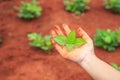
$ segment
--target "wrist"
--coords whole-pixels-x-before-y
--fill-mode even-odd
[[[83,59],[79,64],[82,66],[87,66],[92,63],[94,63],[95,60],[96,62],[97,56],[93,53],[91,54],[86,55]]]

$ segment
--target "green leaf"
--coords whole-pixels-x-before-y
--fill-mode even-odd
[[[30,33],[32,34],[28,34],[28,36],[29,40],[33,40],[36,39],[37,35],[36,33]]]
[[[81,12],[79,11],[74,11],[75,14],[81,14]]]
[[[75,30],[72,30],[69,34],[67,39],[67,43],[71,44],[74,43],[75,43],[76,37],[76,35]]]
[[[66,44],[66,46],[69,52],[70,51],[71,51],[74,46],[73,44]]]
[[[68,10],[68,11],[72,9],[72,6],[68,6],[67,5],[66,10]]]
[[[47,41],[46,44],[48,46],[52,45],[50,41]]]
[[[118,65],[114,63],[110,64],[116,69],[118,68]]]
[[[50,41],[51,37],[52,36],[46,36],[43,38],[47,41]]]
[[[55,36],[54,39],[57,43],[61,45],[65,45],[66,43],[67,38],[66,37],[62,35],[57,35],[59,36]]]
[[[108,51],[114,51],[116,49],[114,47],[110,46],[108,47]]]
[[[75,44],[75,46],[79,46],[84,44],[87,43],[84,39],[80,38],[77,38]]]
[[[44,46],[43,46],[40,48],[46,51],[48,50],[48,47]]]
[[[111,43],[111,41],[112,41],[110,36],[107,36],[103,38],[106,43]]]
[[[112,68],[113,66],[116,70],[120,71],[120,66],[116,65],[118,64],[112,63],[111,62]]]

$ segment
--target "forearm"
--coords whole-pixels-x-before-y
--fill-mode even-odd
[[[85,58],[80,64],[94,79],[95,80],[120,80],[120,72],[116,70],[108,64],[98,58],[94,55],[89,55],[85,57]]]

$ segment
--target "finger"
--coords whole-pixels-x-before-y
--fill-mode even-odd
[[[52,38],[51,41],[56,50],[62,55],[63,55],[63,50],[61,46],[56,43]]]
[[[80,36],[84,39],[88,41],[91,40],[87,33],[81,28],[78,29],[79,36]]]
[[[62,47],[55,42],[53,38],[51,40],[51,41],[56,50],[62,55],[63,55],[63,51]],[[53,29],[51,32],[52,37],[54,37],[57,35]]]
[[[55,25],[56,30],[55,28],[55,30],[58,35],[64,35],[62,31],[58,25]]]
[[[66,35],[68,35],[71,31],[67,24],[63,24],[63,28],[65,31]]]
[[[51,33],[52,37],[58,36],[57,35],[55,31],[56,30],[51,30]]]

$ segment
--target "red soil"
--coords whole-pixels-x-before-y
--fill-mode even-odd
[[[106,29],[108,28],[113,29],[117,29],[120,25],[120,15],[116,14],[112,14],[112,13],[104,9],[102,0],[90,0],[92,1],[89,6],[90,6],[90,10],[88,11],[84,14],[80,15],[76,15],[69,13],[64,10],[63,0],[40,0],[41,4],[43,7],[43,11],[42,16],[36,19],[31,21],[27,21],[20,19],[16,16],[16,12],[17,13],[13,7],[20,4],[20,0],[4,0],[0,2],[0,34],[2,35],[4,43],[0,46],[0,80],[92,80],[92,78],[78,65],[73,62],[66,60],[59,55],[54,49],[52,52],[52,54],[48,54],[38,49],[32,48],[28,45],[29,42],[27,38],[27,34],[31,32],[40,32],[44,34],[44,35],[49,34],[49,32],[54,26],[56,24],[60,25],[64,23],[68,24],[73,29],[79,28],[79,24],[93,39],[93,35],[95,34],[97,28]],[[108,52],[100,48],[96,47],[95,46],[95,51],[97,56],[103,60],[109,63],[114,62],[120,65],[120,48],[117,48],[117,50],[113,52]]]

